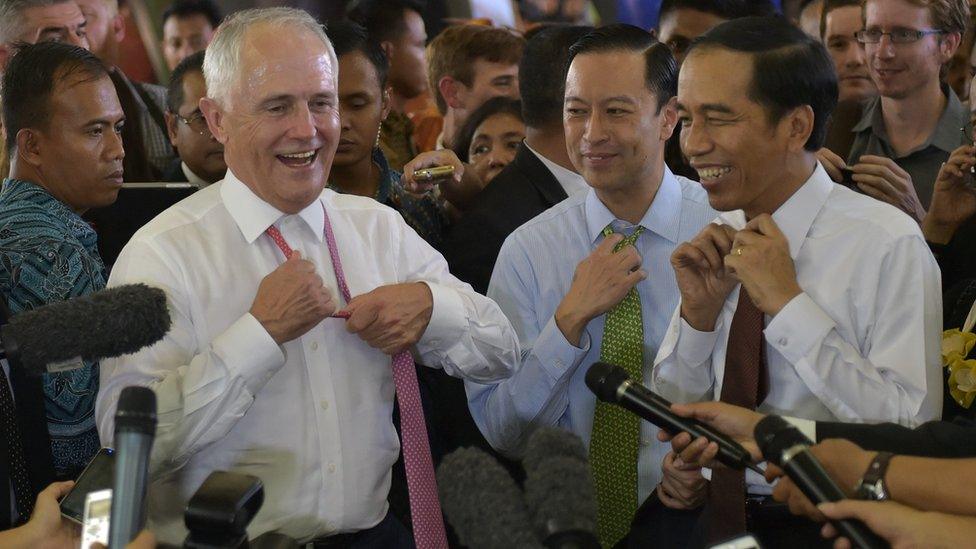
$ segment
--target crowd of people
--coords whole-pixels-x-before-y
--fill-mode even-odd
[[[413,0],[363,0],[340,19],[320,21],[301,9],[281,7],[240,10],[224,18],[212,0],[179,0],[163,14],[161,51],[172,74],[166,86],[134,82],[118,67],[126,26],[116,0],[0,0],[0,59],[4,170],[0,201],[0,289],[12,314],[117,286],[141,282],[165,291],[173,326],[161,341],[132,355],[78,363],[74,369],[30,377],[4,363],[0,385],[0,473],[9,487],[0,507],[0,546],[65,547],[77,543],[78,528],[58,517],[56,503],[103,444],[111,446],[118,395],[128,385],[148,386],[156,393],[158,421],[150,464],[147,529],[133,547],[181,543],[187,534],[182,512],[194,492],[215,469],[260,477],[267,495],[248,533],[278,532],[317,547],[449,547],[460,543],[441,515],[433,472],[440,459],[458,447],[480,446],[518,476],[528,437],[541,427],[560,427],[583,440],[595,489],[597,536],[602,547],[703,547],[750,532],[766,547],[850,546],[827,521],[855,517],[894,547],[976,545],[976,510],[971,493],[976,449],[976,333],[976,56],[969,57],[976,30],[967,0],[812,0],[790,21],[767,0],[662,0],[657,26],[542,24],[524,31],[461,20],[428,37],[424,4]],[[812,451],[851,499],[815,507],[779,468],[740,472],[718,464],[716,443],[660,429],[621,408],[595,399],[584,377],[596,361],[610,362],[673,403],[675,413],[699,419],[739,441],[761,462],[753,431],[764,415],[784,416],[815,442]],[[99,254],[97,212],[113,204],[126,182],[186,182],[197,190],[141,227],[110,265]],[[952,77],[961,62],[969,77]]]

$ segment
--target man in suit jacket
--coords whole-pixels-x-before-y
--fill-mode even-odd
[[[527,43],[519,68],[519,85],[526,136],[514,159],[476,198],[475,205],[446,235],[442,251],[454,275],[470,284],[480,293],[486,292],[496,258],[505,239],[516,228],[577,191],[587,189],[586,183],[574,170],[567,154],[562,120],[563,100],[569,46],[588,31],[589,27],[574,26],[546,28],[533,35]]]

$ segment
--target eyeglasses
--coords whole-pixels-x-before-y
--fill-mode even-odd
[[[883,36],[887,35],[892,43],[897,44],[911,43],[916,42],[926,36],[947,33],[943,30],[928,29],[924,30],[906,29],[896,29],[890,32],[886,32],[876,29],[865,29],[856,32],[855,37],[861,44],[875,44],[880,42]]]
[[[186,125],[194,132],[202,136],[210,135],[210,131],[206,120],[203,114],[198,111],[193,114],[188,118],[181,116],[177,114],[176,117],[178,120]]]

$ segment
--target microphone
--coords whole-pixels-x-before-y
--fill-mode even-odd
[[[595,535],[597,510],[594,487],[587,459],[587,453],[580,438],[567,431],[551,427],[538,428],[529,438],[523,462],[527,477],[524,486],[526,503],[532,517],[535,531],[548,549],[599,549],[600,545]]]
[[[83,359],[92,361],[133,353],[160,340],[168,332],[171,322],[164,291],[140,283],[102,290],[88,295],[50,304],[13,316],[8,323],[0,327],[0,342],[13,368],[19,365],[32,375],[76,369],[83,366]]]
[[[156,427],[156,395],[150,388],[130,385],[121,391],[115,418],[114,444],[116,453],[109,533],[109,545],[110,549],[123,548],[141,531],[145,522],[145,503],[148,480],[148,464]]]
[[[522,494],[506,470],[488,454],[477,448],[461,448],[444,457],[437,471],[437,482],[444,511],[461,544],[472,549],[543,549],[533,534]]]
[[[808,451],[812,442],[794,426],[779,416],[770,415],[761,420],[755,428],[754,436],[765,458],[780,467],[805,495],[815,504],[838,501],[846,498],[845,494],[830,477],[816,458]],[[850,519],[831,521],[841,534],[851,540],[853,545],[864,549],[887,548],[888,544],[872,532],[861,521]]]
[[[748,451],[735,441],[707,425],[695,419],[680,417],[671,410],[671,402],[651,391],[639,383],[632,382],[623,368],[602,362],[596,362],[588,370],[585,379],[587,385],[600,400],[622,406],[647,421],[659,427],[672,435],[676,435],[683,431],[688,433],[695,439],[703,437],[718,444],[719,450],[717,458],[722,464],[734,469],[750,469],[761,475],[765,474],[753,461]]]

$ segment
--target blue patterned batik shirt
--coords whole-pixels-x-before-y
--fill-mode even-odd
[[[26,181],[7,178],[0,190],[0,290],[6,299],[12,314],[105,289],[107,274],[104,265],[97,252],[95,231],[78,215],[40,186]],[[80,369],[44,375],[43,383],[46,414],[56,477],[62,478],[74,476],[98,451],[99,439],[94,418],[95,401],[98,390],[98,363],[87,362]]]

